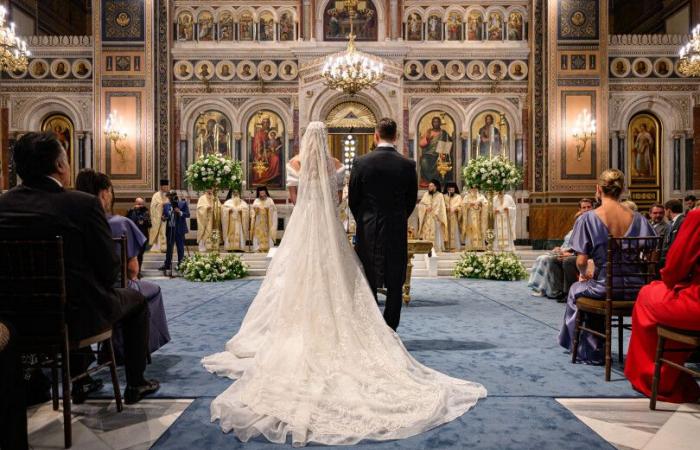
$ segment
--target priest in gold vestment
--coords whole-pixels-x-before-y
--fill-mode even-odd
[[[462,235],[466,251],[481,251],[485,249],[485,233],[488,227],[487,222],[488,218],[487,201],[483,194],[479,193],[476,187],[472,187],[464,196],[462,201],[463,207]]]
[[[261,186],[257,188],[257,197],[253,204],[250,221],[251,227],[252,249],[256,252],[267,252],[273,247],[276,238],[277,220],[277,212],[273,201],[270,197],[266,187]]]
[[[516,204],[511,196],[501,191],[493,198],[494,226],[494,237],[493,250],[497,252],[515,252],[515,247],[514,243],[516,231]]]
[[[245,201],[240,198],[239,192],[234,191],[231,198],[225,201],[222,207],[221,221],[224,241],[224,247],[226,251],[245,251],[247,241],[249,234],[249,206]]]
[[[428,191],[423,196],[418,206],[419,231],[418,235],[420,239],[433,242],[433,252],[444,252],[444,244],[447,233],[447,216],[444,197],[440,192],[440,183],[436,180],[432,180],[428,186]]]
[[[166,252],[166,222],[162,220],[163,212],[163,205],[168,202],[167,192],[169,191],[169,181],[166,179],[160,179],[160,190],[154,193],[151,200],[150,209],[150,213],[152,224],[149,235],[149,241],[151,246],[150,251],[163,253]]]
[[[453,182],[447,183],[445,193],[443,194],[446,206],[447,222],[447,232],[445,242],[445,251],[452,252],[457,252],[461,251],[462,245],[462,232],[461,228],[463,211],[462,204],[462,199],[457,184]]]
[[[215,214],[220,215],[221,204],[219,199],[214,194],[212,190],[207,190],[199,199],[197,205],[197,239],[200,252],[218,250],[221,234],[217,226],[215,229]],[[216,231],[220,237],[214,241],[213,237],[213,233]]]

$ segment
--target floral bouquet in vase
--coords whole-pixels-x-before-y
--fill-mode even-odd
[[[480,192],[493,192],[506,191],[514,188],[522,182],[522,174],[519,168],[509,160],[501,155],[493,158],[485,157],[480,157],[470,160],[468,164],[463,168],[463,178],[467,187],[477,187]]]

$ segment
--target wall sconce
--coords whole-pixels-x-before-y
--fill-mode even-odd
[[[121,119],[117,117],[117,113],[116,110],[108,115],[104,129],[104,134],[108,141],[111,141],[115,150],[124,163],[126,159],[126,149],[124,145],[120,147],[118,143],[127,139],[127,135],[126,131],[124,131]]]
[[[582,160],[583,155],[588,141],[594,139],[596,135],[596,123],[586,108],[577,117],[572,133],[573,138],[576,140],[576,156],[578,161]]]

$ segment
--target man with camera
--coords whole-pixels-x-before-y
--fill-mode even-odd
[[[188,231],[186,219],[190,217],[190,213],[187,201],[179,199],[176,191],[172,190],[167,194],[168,200],[163,207],[163,214],[162,219],[166,225],[166,237],[167,247],[165,263],[159,270],[165,271],[172,268],[173,245],[177,245],[178,263],[178,267],[184,257],[184,252],[185,236]]]
[[[126,217],[136,224],[137,227],[145,237],[149,237],[149,231],[152,226],[152,223],[149,210],[145,205],[144,199],[139,197],[135,199],[135,204],[133,208],[128,211]],[[141,269],[143,265],[143,257],[148,244],[148,240],[141,249],[137,257],[139,265],[139,278],[141,278]]]

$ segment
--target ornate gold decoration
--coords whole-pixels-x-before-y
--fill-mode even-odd
[[[331,89],[337,90],[353,96],[358,92],[375,85],[384,79],[383,64],[372,56],[356,50],[355,43],[356,36],[353,31],[353,19],[357,14],[357,8],[358,0],[344,0],[344,5],[348,12],[350,23],[349,43],[346,50],[328,57],[322,70],[321,75],[324,83]]]
[[[700,76],[700,25],[697,25],[693,28],[691,40],[680,49],[679,54],[680,61],[678,67],[679,72],[687,76],[691,76],[695,77]]]
[[[328,128],[375,128],[377,122],[376,117],[368,107],[362,104],[355,102],[344,102],[335,106],[328,114],[325,122]]]
[[[8,72],[22,72],[27,69],[28,59],[31,55],[31,52],[27,50],[27,46],[26,42],[15,35],[15,23],[6,24],[6,9],[0,4],[0,73],[4,70]]]
[[[584,109],[578,116],[572,132],[572,136],[576,141],[576,152],[577,160],[581,161],[588,141],[594,139],[596,135],[596,123],[587,109]]]
[[[116,22],[119,26],[124,27],[128,26],[131,21],[131,19],[127,12],[122,12],[118,14],[116,18]]]

